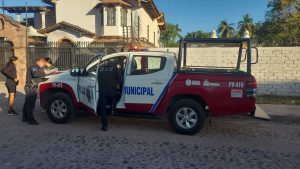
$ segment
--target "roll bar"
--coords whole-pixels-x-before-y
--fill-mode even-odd
[[[250,50],[246,50],[247,54],[247,73],[250,74],[251,74],[251,49],[251,39],[249,38],[184,38],[179,40],[179,51],[177,65],[177,69],[180,70],[182,66],[184,67],[186,66],[187,50],[187,44],[192,43],[209,43],[213,44],[224,43],[240,43],[239,55],[238,57],[237,68],[239,71],[242,54],[243,44],[246,43],[247,45],[247,49],[250,49]],[[252,64],[254,64],[258,62],[258,51],[256,47],[257,55],[256,62]]]

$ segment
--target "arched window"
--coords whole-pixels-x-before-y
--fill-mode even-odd
[[[127,12],[128,14],[127,9],[123,8],[121,8],[121,9],[121,26],[127,26]]]
[[[116,9],[113,7],[108,7],[107,10],[107,26],[115,26],[116,24]]]
[[[4,23],[3,19],[0,19],[0,30],[4,30]]]

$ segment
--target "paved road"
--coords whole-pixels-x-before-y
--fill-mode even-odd
[[[21,122],[21,116],[7,117],[3,99],[0,96],[0,153],[0,169],[29,169],[42,168],[51,169],[55,168],[68,169],[105,169],[110,168],[114,169],[157,168],[183,169],[204,168],[278,168],[295,169],[300,166],[300,118],[275,118],[271,121],[264,121],[245,116],[237,116],[222,118],[214,118],[212,125],[207,124],[201,132],[193,136],[185,136],[174,133],[167,121],[118,117],[111,117],[109,131],[105,133],[100,130],[99,119],[93,116],[75,117],[71,123],[63,125],[53,124],[47,117],[44,111],[39,108],[35,110],[36,119],[40,122],[40,126],[32,126]],[[16,108],[20,112],[23,102],[23,97],[19,95]]]

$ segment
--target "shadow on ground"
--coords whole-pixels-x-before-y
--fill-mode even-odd
[[[25,94],[21,92],[17,91],[15,98],[15,102],[14,107],[16,111],[20,113],[23,110],[19,109],[22,108],[24,103],[25,98]],[[0,96],[0,111],[2,111],[6,112],[8,108],[8,93],[6,92],[3,91],[5,90],[0,90],[1,91]]]

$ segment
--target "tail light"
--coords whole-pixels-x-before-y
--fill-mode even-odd
[[[256,98],[257,94],[257,85],[256,81],[248,81],[250,82],[246,82],[246,96],[250,98]]]

